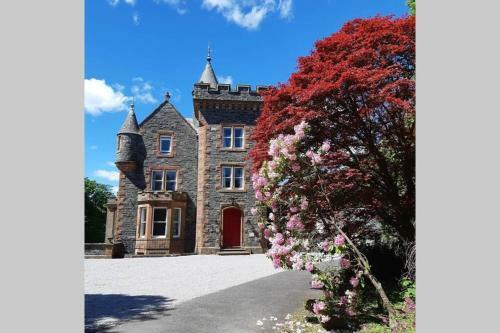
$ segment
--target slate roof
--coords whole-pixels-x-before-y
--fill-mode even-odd
[[[210,48],[208,48],[207,62],[204,69],[198,82],[201,83],[205,83],[209,84],[211,88],[216,88],[218,83],[215,73],[212,67],[211,62]]]
[[[119,134],[129,133],[134,134],[140,134],[139,130],[139,126],[136,117],[134,110],[134,105],[132,104],[131,103],[130,108],[128,114],[121,128],[118,133]]]

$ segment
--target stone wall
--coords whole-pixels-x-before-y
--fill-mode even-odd
[[[221,234],[220,230],[222,209],[231,206],[235,203],[243,210],[243,240],[242,247],[257,253],[262,251],[260,244],[259,233],[256,218],[249,212],[255,203],[255,194],[251,182],[251,163],[247,158],[248,151],[252,148],[251,137],[255,122],[259,114],[259,107],[251,105],[245,108],[237,110],[227,109],[207,109],[199,111],[199,118],[201,126],[199,130],[200,136],[200,150],[199,155],[200,165],[199,180],[200,192],[204,199],[203,202],[199,201],[198,209],[204,209],[198,213],[198,230],[197,253],[214,253],[219,250]],[[221,184],[221,165],[243,165],[245,172],[244,177],[245,185],[243,190],[223,190]],[[226,149],[222,147],[222,129],[223,125],[238,125],[244,127],[245,137],[245,144],[244,149]]]
[[[133,253],[134,245],[133,241],[136,235],[137,205],[137,195],[139,191],[151,186],[150,181],[150,168],[156,166],[170,166],[179,168],[177,190],[188,194],[185,230],[185,252],[193,252],[195,244],[197,183],[197,156],[198,144],[196,131],[174,108],[170,103],[164,102],[139,125],[146,152],[145,162],[132,172],[121,173],[119,184],[117,207],[118,227],[115,231],[115,239],[121,239],[125,246],[128,253]],[[164,156],[158,155],[159,134],[171,132],[174,138],[172,155]]]

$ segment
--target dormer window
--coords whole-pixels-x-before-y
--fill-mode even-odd
[[[223,144],[223,148],[229,148],[242,149],[244,144],[244,128],[242,127],[223,127],[222,136]]]
[[[160,153],[163,154],[170,154],[172,150],[172,136],[161,136],[160,139]]]

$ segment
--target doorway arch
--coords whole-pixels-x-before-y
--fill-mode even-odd
[[[240,208],[234,207],[227,207],[222,210],[222,247],[226,248],[231,247],[241,247],[242,223],[242,212]]]

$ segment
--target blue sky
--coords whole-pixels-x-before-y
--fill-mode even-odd
[[[137,118],[140,123],[162,100],[165,92],[169,91],[172,96],[171,101],[187,119],[193,116],[191,93],[193,85],[199,78],[204,67],[208,43],[212,49],[212,63],[220,82],[233,84],[270,85],[286,81],[291,73],[295,71],[297,58],[310,53],[316,40],[329,36],[349,20],[358,17],[371,17],[378,14],[402,16],[406,14],[407,8],[403,0],[163,0],[87,0],[85,6],[85,176],[115,187],[118,182],[118,173],[113,164],[117,131],[125,118],[130,99],[134,95]]]

